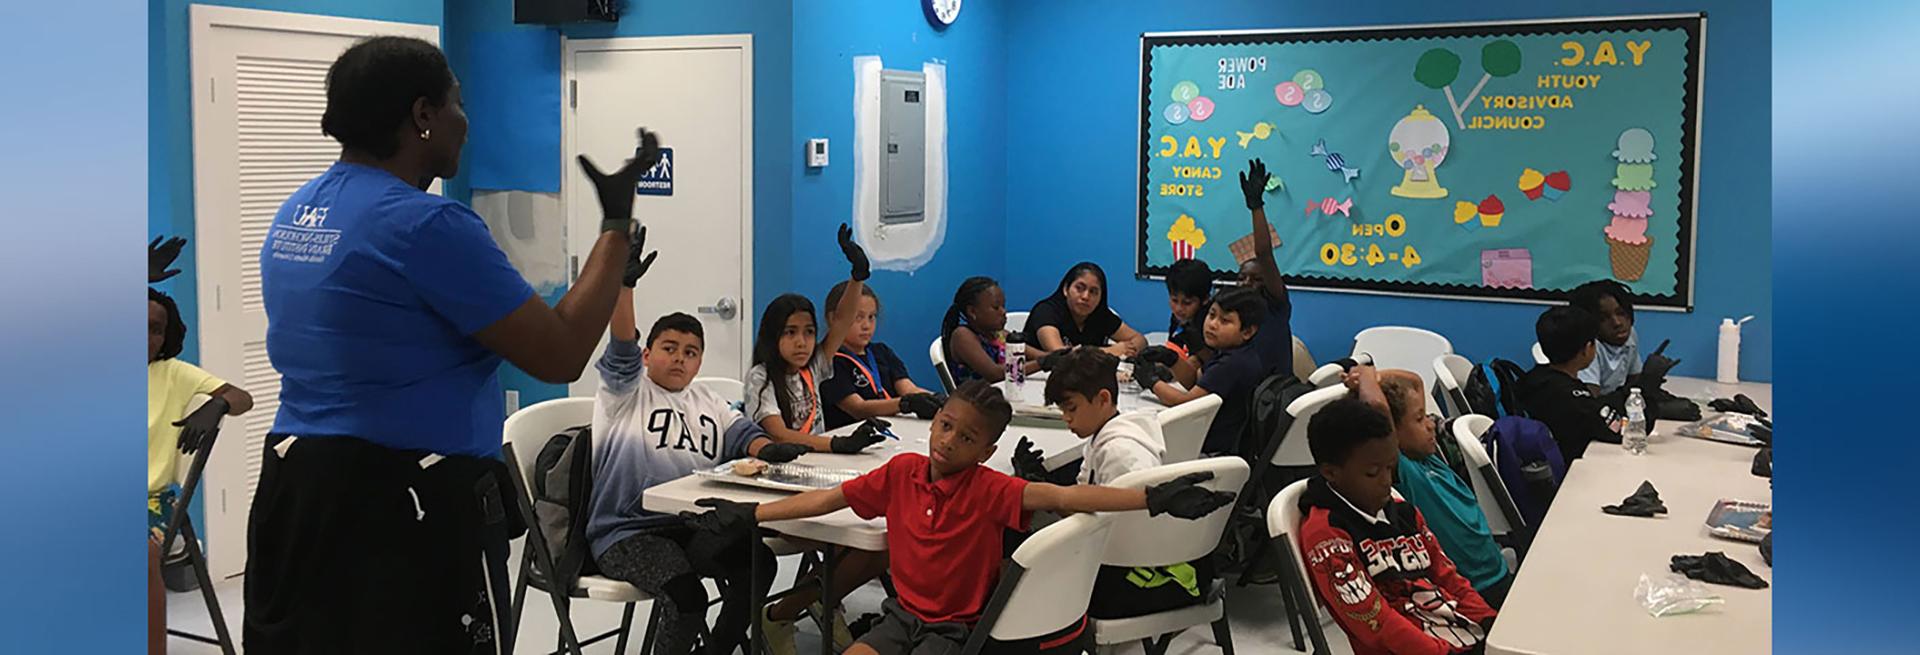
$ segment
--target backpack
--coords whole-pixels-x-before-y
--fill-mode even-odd
[[[1506,416],[1529,416],[1517,398],[1517,382],[1527,373],[1520,365],[1508,360],[1497,358],[1476,367],[1461,391],[1466,399],[1468,413],[1479,414],[1497,419]]]
[[[1469,470],[1464,455],[1455,436],[1455,424],[1460,417],[1445,419],[1440,426],[1436,439],[1441,458],[1462,482],[1469,482],[1473,479],[1469,474]],[[1472,484],[1467,484],[1469,491],[1473,491]]]
[[[1509,416],[1498,420],[1480,437],[1494,463],[1502,481],[1527,526],[1538,526],[1544,518],[1557,490],[1567,471],[1567,465],[1548,427],[1542,422],[1525,417]]]
[[[585,532],[593,483],[592,468],[592,443],[590,427],[582,425],[569,428],[550,437],[537,455],[530,484],[537,527],[548,546],[549,552],[555,563],[552,579],[558,589],[571,589],[581,574],[593,572]]]
[[[1250,405],[1246,431],[1242,436],[1238,455],[1250,463],[1251,477],[1239,496],[1221,547],[1215,556],[1218,570],[1243,570],[1269,542],[1264,514],[1273,497],[1286,485],[1306,473],[1301,471],[1284,471],[1272,466],[1271,462],[1293,421],[1285,409],[1296,399],[1315,390],[1311,384],[1298,380],[1289,372],[1276,372],[1257,386],[1249,398]],[[1275,562],[1264,562],[1265,567],[1275,566]]]

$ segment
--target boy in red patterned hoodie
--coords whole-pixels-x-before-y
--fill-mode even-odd
[[[1346,398],[1325,406],[1309,421],[1309,445],[1319,470],[1299,502],[1304,517],[1300,530],[1303,556],[1314,590],[1349,637],[1356,655],[1481,653],[1496,614],[1455,569],[1414,505],[1392,497],[1392,483],[1399,455],[1389,418],[1360,398]]]

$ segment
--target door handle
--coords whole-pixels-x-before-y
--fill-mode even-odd
[[[735,302],[730,297],[723,297],[717,300],[715,304],[707,306],[701,306],[697,308],[697,312],[716,315],[722,320],[731,320],[738,314],[738,308]]]

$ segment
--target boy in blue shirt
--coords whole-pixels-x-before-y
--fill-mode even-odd
[[[1347,375],[1346,383],[1359,397],[1389,417],[1400,453],[1393,487],[1425,517],[1427,526],[1440,542],[1443,551],[1491,608],[1500,609],[1512,580],[1502,551],[1493,538],[1485,513],[1480,507],[1469,483],[1457,476],[1440,455],[1438,439],[1452,437],[1438,435],[1439,418],[1426,413],[1422,379],[1415,373],[1404,370],[1375,371],[1371,365],[1358,367]]]
[[[1231,453],[1238,449],[1246,425],[1250,393],[1266,376],[1266,367],[1255,343],[1268,313],[1267,305],[1258,293],[1249,289],[1230,289],[1220,293],[1209,307],[1203,329],[1206,346],[1217,353],[1205,366],[1193,388],[1182,389],[1172,384],[1173,372],[1164,365],[1144,360],[1136,361],[1133,376],[1141,388],[1152,392],[1162,404],[1172,407],[1212,394],[1220,395],[1224,402],[1210,426],[1202,448],[1205,453]]]

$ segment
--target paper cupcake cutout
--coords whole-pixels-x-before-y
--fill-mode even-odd
[[[1542,190],[1545,182],[1545,176],[1537,170],[1530,168],[1525,168],[1518,181],[1518,187],[1529,200],[1539,200],[1543,194]]]
[[[1556,201],[1570,189],[1570,177],[1566,171],[1562,170],[1546,175],[1543,196],[1549,200]]]
[[[1505,212],[1504,204],[1494,195],[1490,195],[1478,205],[1478,211],[1482,225],[1486,227],[1498,227]]]

